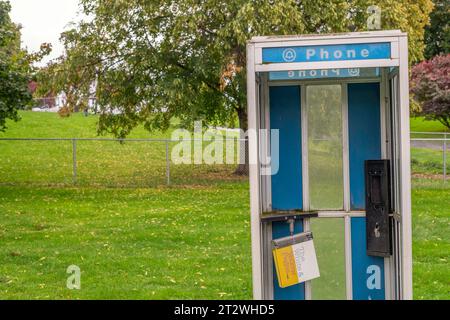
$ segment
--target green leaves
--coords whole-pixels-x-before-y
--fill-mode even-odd
[[[6,119],[19,120],[17,109],[21,109],[28,105],[31,101],[31,95],[28,89],[28,85],[32,77],[33,68],[32,63],[41,59],[50,52],[51,48],[49,44],[43,44],[40,51],[36,53],[30,54],[20,48],[20,27],[14,24],[9,17],[9,13],[11,9],[10,3],[0,0],[0,131],[6,130]]]
[[[11,8],[9,2],[0,1],[0,131],[4,131],[6,118],[12,119],[18,121],[17,109],[25,104],[30,98],[26,91],[27,85],[27,79],[19,59],[20,53],[20,36],[19,29],[11,21],[9,14]]]
[[[430,15],[430,24],[425,30],[425,38],[426,48],[425,50],[426,58],[429,59],[441,53],[446,54],[450,53],[450,2],[447,0],[434,0],[435,6],[433,11]]]
[[[174,117],[180,118],[183,125],[191,125],[195,119],[210,125],[227,125],[234,122],[238,116],[241,128],[246,129],[246,43],[254,35],[279,35],[357,31],[366,31],[367,9],[372,3],[366,0],[347,1],[337,0],[300,1],[294,0],[235,0],[225,1],[211,0],[199,1],[195,0],[121,1],[81,0],[84,11],[93,19],[81,23],[61,36],[68,52],[58,62],[56,67],[48,72],[53,91],[65,90],[77,98],[70,101],[72,110],[84,99],[95,96],[102,112],[99,128],[101,132],[113,132],[120,137],[129,133],[130,128],[142,122],[148,128],[166,128],[169,120]],[[378,3],[382,10],[383,28],[388,29],[399,28],[410,33],[412,61],[420,60],[423,48],[423,30],[432,6],[431,0],[400,1],[384,0]],[[120,116],[111,115],[112,108],[120,111]]]

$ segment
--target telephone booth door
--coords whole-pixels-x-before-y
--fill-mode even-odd
[[[348,293],[355,299],[385,299],[384,259],[379,257],[368,257],[365,250],[366,229],[363,212],[365,208],[364,181],[364,160],[369,159],[382,159],[380,84],[378,80],[372,82],[354,83],[339,81],[278,85],[275,81],[269,87],[269,117],[270,127],[279,129],[279,171],[270,177],[271,197],[270,211],[288,210],[319,211],[319,217],[305,219],[297,222],[297,230],[309,230],[313,232],[321,277],[310,283],[287,289],[280,289],[274,276],[274,299],[283,298],[305,299],[305,285],[309,286],[310,299],[347,299],[347,279],[346,272],[352,272],[352,278],[362,286],[354,286],[352,292]],[[272,222],[272,239],[289,235],[289,226],[285,221]]]
[[[410,213],[408,193],[409,172],[405,167],[409,162],[406,139],[405,117],[405,94],[401,84],[405,76],[400,66],[384,66],[371,63],[365,68],[363,63],[341,64],[347,68],[329,68],[336,63],[289,64],[290,69],[282,64],[261,66],[259,70],[249,67],[249,83],[256,83],[254,97],[249,96],[250,127],[265,130],[270,133],[258,133],[256,141],[250,140],[250,152],[270,161],[259,161],[251,166],[252,243],[254,288],[254,298],[284,300],[339,299],[372,300],[411,298],[410,249]],[[282,288],[277,277],[272,253],[274,240],[307,231],[312,231],[320,276],[312,280]],[[382,161],[389,164],[384,176],[389,183],[389,208],[385,210],[389,222],[381,235],[387,239],[389,250],[383,254],[373,253],[368,246],[370,237],[380,237],[380,229],[368,225],[370,211],[367,207],[368,187],[367,161]],[[302,49],[288,47],[289,42],[283,38],[281,43],[258,43],[259,39],[255,40],[255,47],[261,46],[264,61],[264,45],[268,46],[271,55],[278,49],[284,54],[289,51],[298,56],[303,50],[312,57],[312,46],[303,49],[303,39],[294,43]],[[262,174],[266,165],[272,168],[271,174]],[[254,114],[251,109],[253,97],[256,109]],[[257,51],[248,50],[258,59]],[[321,46],[332,52],[322,41]],[[344,35],[345,43],[351,43]]]

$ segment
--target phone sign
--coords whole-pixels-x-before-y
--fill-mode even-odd
[[[391,44],[387,42],[385,43],[374,43],[352,44],[333,45],[311,46],[286,47],[266,48],[262,48],[262,63],[283,63],[306,62],[340,61],[353,60],[391,59]]]

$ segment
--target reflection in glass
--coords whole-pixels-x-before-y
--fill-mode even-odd
[[[313,232],[314,242],[320,273],[320,278],[312,280],[312,300],[346,300],[345,252],[344,227],[344,218],[318,218],[316,219],[311,219],[311,231]]]
[[[308,150],[309,184],[310,208],[313,210],[343,210],[343,164],[342,121],[342,94],[340,85],[313,85],[307,87],[306,91],[308,128]]]

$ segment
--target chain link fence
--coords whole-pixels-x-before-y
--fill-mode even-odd
[[[448,168],[450,168],[449,150],[450,144],[450,133],[440,132],[411,132],[411,157],[412,171],[414,174],[442,178],[444,182],[447,180],[448,174]]]
[[[179,155],[180,141],[165,139],[104,139],[100,138],[84,139],[43,139],[0,138],[0,185],[70,185],[93,186],[122,187],[143,187],[167,185],[197,185],[220,183],[226,181],[237,181],[246,180],[245,175],[234,173],[238,169],[239,160],[245,152],[246,143],[238,138],[228,142],[224,140],[222,150],[217,157],[218,161],[211,164],[201,163],[175,164],[172,154]],[[194,159],[194,140],[188,141],[184,140],[181,143],[190,145],[191,155],[186,158]],[[202,150],[208,145],[212,142],[204,142]]]
[[[100,138],[84,139],[60,139],[36,138],[32,139],[14,138],[0,138],[0,185],[67,185],[125,187],[143,187],[167,185],[206,185],[228,181],[244,181],[248,174],[248,166],[239,166],[248,156],[246,151],[248,143],[243,139],[235,138],[231,143],[223,142],[221,161],[211,164],[178,164],[174,163],[172,154],[181,141],[166,139],[104,139]],[[411,161],[413,174],[447,180],[450,166],[449,150],[450,146],[450,133],[411,132]],[[194,159],[194,140],[188,141],[182,142],[190,144],[192,152],[190,159]]]

